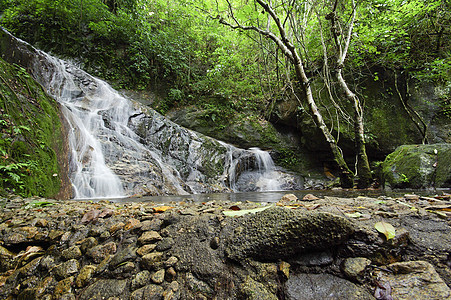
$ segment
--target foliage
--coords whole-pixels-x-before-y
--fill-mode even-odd
[[[46,196],[52,196],[59,192],[61,181],[55,150],[62,149],[62,135],[55,101],[49,98],[38,84],[33,81],[23,68],[16,66],[12,66],[0,59],[0,112],[2,116],[0,124],[0,193],[11,192],[25,196],[35,195]]]

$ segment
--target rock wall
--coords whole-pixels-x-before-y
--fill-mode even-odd
[[[436,83],[420,82],[414,79],[406,79],[403,75],[394,76],[393,72],[379,68],[371,71],[377,72],[379,79],[375,81],[371,75],[352,81],[363,104],[367,151],[370,160],[382,160],[399,146],[405,144],[421,144],[423,139],[422,135],[410,118],[403,105],[400,96],[406,101],[408,106],[415,110],[427,125],[427,138],[430,143],[451,143],[451,123],[449,117],[444,113],[443,104],[451,98],[451,83]],[[283,123],[294,128],[299,128],[302,144],[309,149],[318,153],[327,159],[328,155],[324,150],[328,148],[324,142],[312,119],[300,105],[296,99],[284,99],[277,102],[272,121]],[[312,81],[312,87],[323,116],[331,128],[335,136],[339,136],[339,144],[348,159],[352,161],[354,156],[354,133],[352,120],[337,119],[337,110],[331,102],[322,82],[317,79]],[[335,91],[336,100],[339,106],[352,117],[352,112],[351,108],[340,91]],[[397,86],[393,83],[397,80]]]

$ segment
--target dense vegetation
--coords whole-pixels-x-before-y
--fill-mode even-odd
[[[42,49],[79,62],[88,71],[111,82],[117,87],[139,89],[153,88],[161,91],[161,96],[152,105],[163,114],[178,106],[196,105],[209,113],[208,118],[220,129],[228,126],[232,116],[253,114],[256,119],[270,118],[275,100],[302,94],[302,86],[295,74],[295,69],[271,38],[250,30],[237,30],[223,24],[237,24],[262,28],[272,32],[278,28],[260,4],[265,1],[241,1],[179,0],[173,1],[107,0],[0,0],[1,24],[16,35]],[[302,59],[307,76],[312,80],[320,77],[337,102],[336,114],[343,124],[354,118],[341,98],[332,77],[342,70],[352,90],[358,90],[358,84],[362,78],[370,78],[375,81],[381,80],[381,70],[392,72],[397,77],[417,79],[423,81],[445,82],[450,79],[451,57],[451,5],[449,0],[389,0],[335,1],[319,0],[315,1],[271,1],[275,12],[287,30],[287,37]],[[345,40],[346,32],[350,33],[348,54],[339,63],[340,48]],[[443,114],[450,114],[451,106],[449,98],[443,98]],[[301,102],[298,111],[309,110]]]
[[[0,195],[7,193],[13,193],[25,196],[37,195],[49,197],[54,196],[60,191],[63,174],[60,170],[57,152],[62,155],[64,146],[63,135],[58,114],[58,109],[55,100],[47,96],[44,90],[31,77],[22,67],[10,65],[0,58],[0,112],[1,116],[0,123]]]

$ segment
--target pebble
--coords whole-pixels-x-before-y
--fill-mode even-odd
[[[151,278],[153,282],[157,284],[161,284],[164,280],[165,276],[165,270],[163,269],[156,271],[152,276]]]

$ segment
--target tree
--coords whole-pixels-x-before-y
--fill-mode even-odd
[[[372,179],[368,158],[366,151],[364,131],[363,108],[360,100],[356,93],[351,90],[343,76],[343,71],[345,59],[346,59],[351,40],[356,14],[356,8],[355,1],[351,0],[351,16],[347,23],[347,32],[345,32],[346,26],[340,23],[340,20],[337,13],[338,0],[335,0],[332,10],[325,18],[331,22],[330,30],[335,44],[336,55],[337,59],[336,64],[335,71],[338,82],[352,106],[354,114],[353,120],[354,126],[354,134],[356,146],[357,158],[357,173],[359,178],[358,185],[361,188],[366,188],[370,186]]]
[[[301,84],[303,95],[311,116],[315,121],[316,125],[322,134],[329,147],[334,160],[338,167],[340,174],[341,186],[347,188],[353,186],[353,173],[349,168],[338,145],[336,140],[329,130],[314,98],[310,84],[310,80],[304,68],[305,60],[300,54],[296,46],[291,40],[287,33],[286,27],[290,29],[290,34],[294,31],[289,27],[292,23],[287,21],[295,7],[295,1],[277,3],[285,21],[281,21],[279,15],[271,4],[261,0],[255,0],[255,2],[268,16],[268,21],[265,29],[254,25],[243,25],[235,15],[235,10],[229,0],[226,0],[227,3],[230,22],[223,17],[219,16],[220,23],[235,29],[247,31],[253,31],[268,38],[273,41],[288,60],[295,71],[296,77]]]

